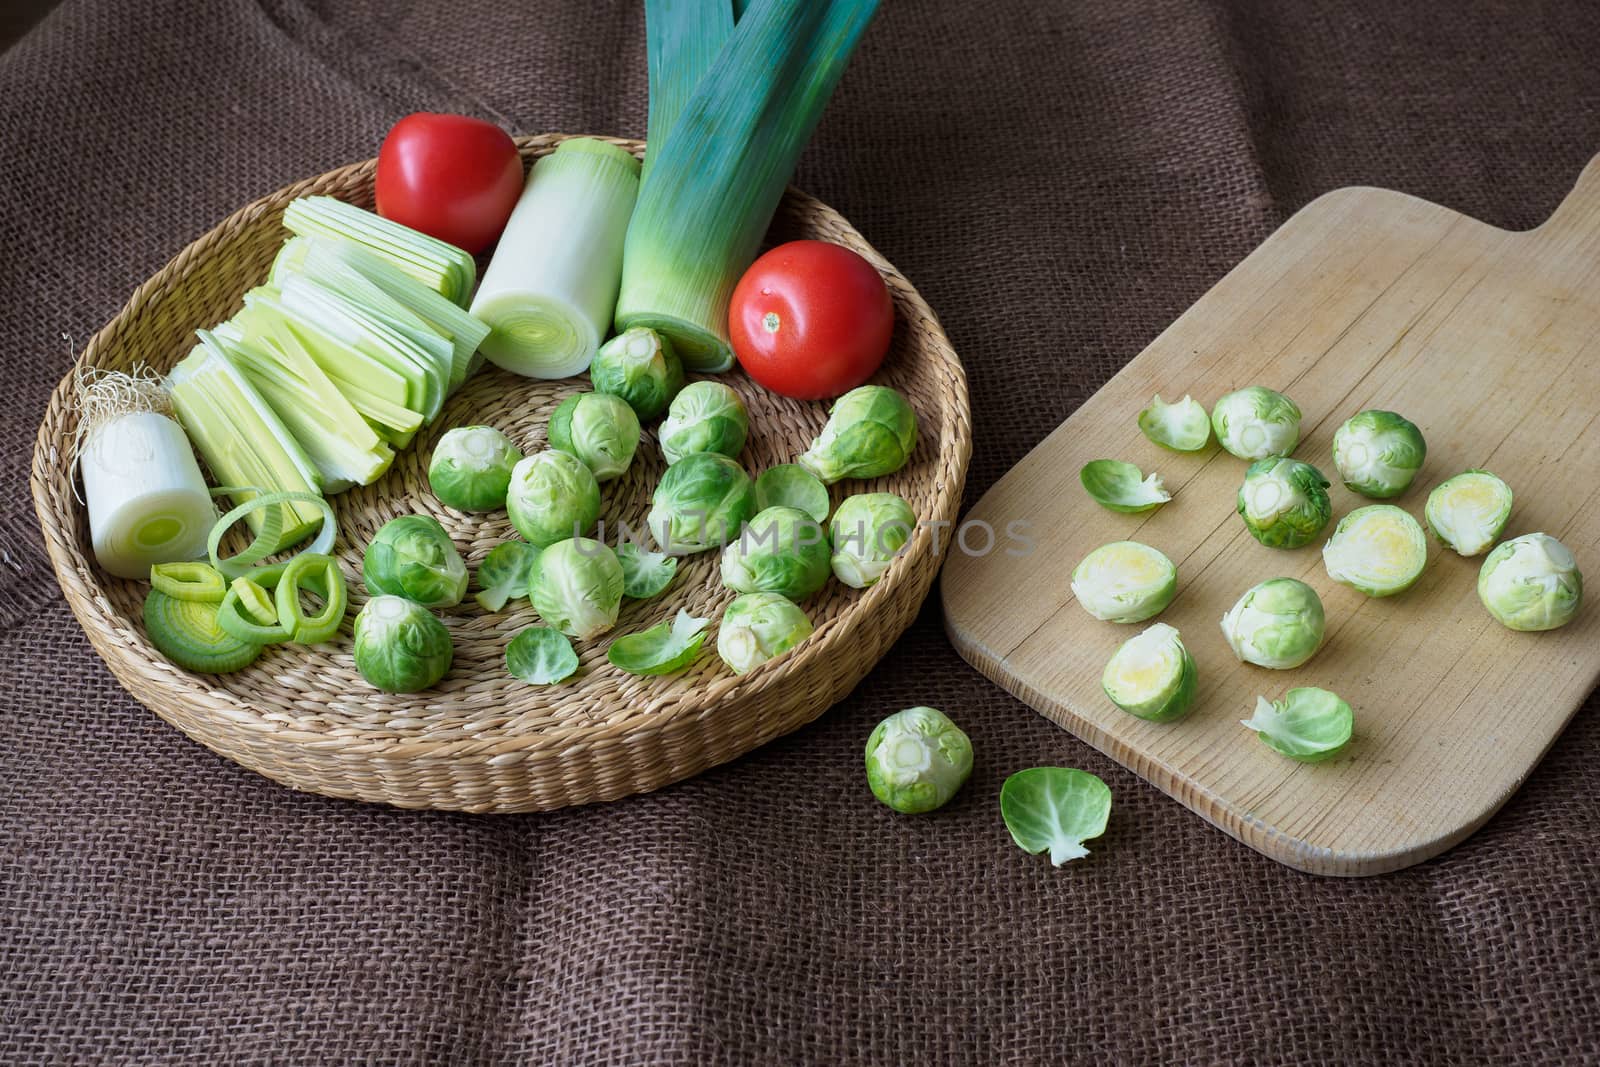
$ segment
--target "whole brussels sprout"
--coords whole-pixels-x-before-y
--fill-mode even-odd
[[[1273,456],[1288,456],[1299,442],[1301,412],[1295,403],[1285,395],[1260,386],[1252,386],[1224,395],[1212,409],[1212,426],[1218,442],[1226,451],[1241,459],[1255,460]]]
[[[717,644],[719,656],[737,674],[744,674],[761,664],[785,654],[813,632],[813,625],[804,611],[788,598],[776,593],[749,593],[735,598],[725,610],[718,633]]]
[[[1576,616],[1582,600],[1582,577],[1574,556],[1561,542],[1545,533],[1532,533],[1506,541],[1489,553],[1480,571],[1478,589],[1480,599],[1493,617],[1513,631],[1544,631],[1564,626]]]
[[[665,459],[670,466],[691,454],[716,453],[732,458],[738,456],[745,444],[749,423],[746,407],[736,392],[720,382],[705,380],[688,383],[671,401],[667,415],[658,429],[658,436]]]
[[[740,593],[775,592],[797,601],[810,596],[825,584],[830,571],[827,533],[812,517],[794,508],[778,505],[760,512],[751,519],[736,539],[725,547],[721,560],[721,574],[724,585]]]
[[[458,510],[480,512],[497,510],[504,506],[512,469],[524,456],[501,431],[489,426],[477,425],[450,429],[441,437],[431,457],[428,475],[435,496],[443,503]]]
[[[575,455],[586,464],[599,482],[619,477],[630,465],[640,440],[640,423],[632,408],[622,398],[602,393],[580,393],[567,398],[554,411],[549,421],[547,437],[551,448]]]
[[[1319,597],[1311,587],[1295,579],[1277,578],[1260,583],[1245,593],[1221,619],[1221,628],[1230,646],[1241,661],[1273,669],[1292,669],[1308,661],[1320,646],[1325,630],[1325,613]]]
[[[671,555],[684,555],[723,545],[731,541],[754,512],[754,489],[750,478],[736,461],[716,453],[695,453],[670,466],[654,492],[647,522],[651,534],[661,551]]]
[[[365,680],[377,688],[391,693],[410,693],[430,688],[443,677],[453,661],[453,646],[449,632],[440,620],[419,604],[399,596],[379,595],[369,600],[355,618],[353,637],[353,654],[356,667]]]
[[[616,624],[623,593],[623,574],[621,565],[612,549],[600,542],[585,538],[573,538],[548,546],[539,557],[530,586],[530,601],[546,622],[568,636],[586,640],[605,632]]]
[[[1335,465],[1345,486],[1352,491],[1371,498],[1386,499],[1400,495],[1412,482],[1426,457],[1426,443],[1419,429],[1408,420],[1392,412],[1368,409],[1350,418],[1335,432],[1332,450]]]
[[[917,437],[917,416],[906,398],[892,388],[867,384],[847,392],[836,401],[822,432],[807,451],[795,461],[827,485],[846,478],[870,478],[892,473],[905,465],[915,448]]]
[[[883,492],[852,495],[841,503],[830,524],[831,567],[836,577],[847,586],[860,589],[870,587],[880,579],[914,533],[917,521],[911,506],[898,494]]]
[[[468,574],[465,564],[447,533],[438,521],[428,516],[408,515],[392,519],[380,528],[366,549],[363,560],[363,579],[370,592],[403,597],[428,608],[447,607],[459,604],[467,588]]]
[[[924,706],[899,711],[880,722],[868,739],[865,756],[868,784],[874,796],[889,808],[902,813],[917,814],[935,810],[949,801],[969,777],[974,760],[971,740],[942,711]]]
[[[648,327],[634,327],[618,335],[600,347],[590,367],[590,378],[595,391],[620,397],[631,407],[641,422],[648,422],[659,416],[684,386],[685,378],[682,363],[667,339]]]
[[[1309,544],[1331,520],[1332,508],[1327,491],[1328,481],[1317,468],[1300,461],[1276,456],[1256,461],[1248,469],[1237,497],[1237,509],[1248,529],[1259,542],[1269,547],[1292,549]]]
[[[601,507],[600,491],[594,475],[582,460],[569,453],[557,450],[548,450],[527,457],[515,465],[507,495],[506,505],[511,523],[525,540],[540,548],[586,533],[598,519]]]

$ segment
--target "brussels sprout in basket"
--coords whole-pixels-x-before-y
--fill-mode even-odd
[[[1251,386],[1225,395],[1213,407],[1211,419],[1217,441],[1226,451],[1241,459],[1254,460],[1291,454],[1299,441],[1301,412],[1295,403],[1285,395],[1260,386]]]
[[[442,436],[432,454],[428,474],[430,485],[436,497],[443,503],[458,510],[478,512],[497,510],[504,506],[513,467],[523,458],[522,453],[502,432],[492,427],[479,425],[453,428]]]
[[[1168,405],[1158,393],[1149,407],[1138,415],[1138,425],[1146,437],[1157,445],[1179,452],[1195,452],[1204,448],[1211,436],[1210,421],[1204,407],[1186,394],[1181,401]]]
[[[874,796],[885,805],[900,813],[917,814],[935,810],[948,802],[969,777],[973,763],[973,749],[969,737],[943,713],[935,708],[918,706],[897,712],[880,722],[868,739],[865,755],[868,784]]]
[[[776,592],[796,601],[804,600],[824,585],[830,572],[830,555],[827,535],[819,523],[803,512],[793,508],[777,506],[756,514],[733,541],[723,551],[720,570],[724,585],[740,593]]]
[[[1137,623],[1153,617],[1166,608],[1176,594],[1177,571],[1169,558],[1153,548],[1131,540],[1104,545],[1090,553],[1073,572],[1070,588],[1080,605],[1095,618],[1118,623]]]
[[[1394,505],[1370,505],[1352,511],[1341,520],[1323,550],[1324,563],[1331,578],[1374,597],[1384,597],[1402,592],[1417,581],[1424,569],[1427,557],[1426,539],[1421,527],[1411,515]]]
[[[1329,691],[1314,687],[1290,688],[1283,701],[1273,703],[1260,696],[1252,719],[1241,720],[1241,725],[1256,732],[1261,741],[1276,752],[1301,762],[1312,763],[1325,761],[1337,755],[1348,745],[1353,733],[1353,713],[1348,703]]]
[[[1335,465],[1345,486],[1354,492],[1376,499],[1388,499],[1399,495],[1409,487],[1426,456],[1426,444],[1420,430],[1406,418],[1392,412],[1368,409],[1350,418],[1335,432],[1332,449]]]
[[[724,545],[738,536],[739,531],[754,512],[754,493],[750,478],[736,461],[715,453],[695,453],[684,458],[667,469],[654,492],[647,520],[649,531],[661,550],[670,555],[684,555]]]
[[[718,632],[717,650],[724,663],[737,674],[743,674],[770,660],[784,655],[813,632],[813,625],[805,612],[792,601],[776,593],[750,593],[736,597],[725,610]]]
[[[632,408],[622,398],[602,393],[580,393],[569,397],[556,408],[549,421],[547,438],[551,448],[574,455],[585,463],[598,481],[611,480],[623,474],[631,463],[640,439],[640,423]]]
[[[453,658],[453,647],[448,629],[429,610],[412,601],[392,594],[372,597],[358,614],[354,623],[353,655],[356,667],[365,680],[377,688],[391,693],[410,693],[426,689],[437,683],[449,669]]]
[[[1491,615],[1508,628],[1519,631],[1544,631],[1564,626],[1576,616],[1582,600],[1582,577],[1573,554],[1558,540],[1544,533],[1532,533],[1509,540],[1496,547],[1485,560],[1478,579],[1479,598]]]
[[[748,434],[749,419],[744,403],[733,389],[719,382],[704,380],[691,383],[684,387],[671,402],[667,415],[657,431],[664,457],[670,466],[693,454],[716,453],[735,459],[742,450]]]
[[[903,395],[888,387],[869,385],[850,390],[836,401],[822,432],[796,462],[824,483],[829,485],[846,478],[871,478],[893,473],[905,465],[915,448],[917,436],[917,422],[914,410]]]
[[[363,561],[363,579],[370,592],[404,597],[428,608],[453,606],[460,603],[468,585],[468,571],[448,534],[437,520],[427,516],[409,515],[395,518],[384,524],[367,547]]]
[[[1092,499],[1109,510],[1120,513],[1131,514],[1151,511],[1171,499],[1171,494],[1166,490],[1159,474],[1153,472],[1146,478],[1136,465],[1118,460],[1103,459],[1088,462],[1080,469],[1080,482]]]
[[[1500,536],[1506,526],[1513,504],[1513,490],[1502,480],[1486,470],[1469,470],[1445,481],[1430,492],[1425,507],[1425,522],[1441,543],[1463,556],[1476,556],[1488,550]]]
[[[842,583],[853,588],[867,588],[879,581],[914,533],[917,520],[910,504],[897,494],[884,492],[854,495],[844,500],[836,511],[830,525],[831,565],[834,574]]]
[[[1237,509],[1250,533],[1261,543],[1269,547],[1291,549],[1301,547],[1313,541],[1331,518],[1332,506],[1326,489],[1329,483],[1317,468],[1296,460],[1280,457],[1270,457],[1255,462],[1249,467],[1237,498]]]
[[[1196,663],[1183,644],[1178,630],[1164,623],[1156,623],[1121,646],[1108,663],[1102,675],[1102,687],[1113,703],[1123,710],[1139,718],[1159,722],[1173,721],[1187,713],[1194,702],[1197,685]]]
[[[599,485],[594,475],[579,457],[557,450],[548,450],[525,458],[515,466],[508,491],[506,505],[511,524],[525,540],[540,548],[587,533],[598,519],[601,507]]]
[[[573,538],[550,545],[540,555],[530,587],[530,600],[542,619],[565,635],[586,640],[610,630],[616,623],[623,594],[622,567],[613,550],[600,542],[587,538]]]
[[[1277,578],[1260,583],[1245,593],[1221,619],[1221,628],[1231,648],[1241,661],[1272,669],[1292,669],[1308,661],[1320,647],[1325,631],[1325,613],[1319,597],[1310,586],[1293,578]]]
[[[648,422],[660,415],[685,384],[683,365],[668,340],[648,327],[634,327],[619,334],[600,347],[589,369],[591,382],[596,392],[620,397],[631,407],[641,422]]]

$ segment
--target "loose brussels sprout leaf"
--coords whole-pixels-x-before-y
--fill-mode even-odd
[[[582,460],[569,453],[557,450],[549,450],[527,457],[518,463],[513,470],[506,502],[509,517],[513,526],[524,539],[537,547],[543,547],[584,534],[593,527],[599,516],[601,505],[600,491],[595,477]]]
[[[1291,549],[1301,547],[1313,541],[1331,519],[1332,509],[1327,490],[1329,482],[1316,467],[1296,460],[1280,457],[1270,457],[1255,462],[1249,467],[1237,498],[1237,509],[1247,528],[1260,543],[1269,547]]]
[[[584,640],[591,639],[615,626],[623,593],[623,575],[621,565],[612,549],[598,541],[586,538],[573,538],[550,545],[540,555],[530,587],[530,600],[542,618],[564,634]]]
[[[707,636],[708,619],[695,617],[681,609],[671,622],[664,621],[645,630],[616,638],[608,647],[607,658],[614,666],[635,675],[654,676],[674,674],[686,669],[696,658]]]
[[[451,429],[442,436],[432,454],[428,474],[430,485],[435,495],[442,503],[462,511],[494,511],[504,506],[513,468],[523,457],[519,449],[500,431],[492,427],[479,425]]]
[[[1324,564],[1331,578],[1374,597],[1390,596],[1408,589],[1421,575],[1427,560],[1426,539],[1421,527],[1411,515],[1394,505],[1371,505],[1353,510],[1341,520],[1323,550]]]
[[[1274,703],[1259,696],[1254,715],[1249,720],[1241,720],[1241,725],[1255,731],[1261,741],[1276,752],[1301,762],[1316,763],[1332,758],[1347,746],[1353,734],[1353,712],[1348,703],[1329,691],[1313,687],[1289,689],[1283,701]]]
[[[640,423],[632,408],[621,398],[603,393],[579,393],[564,400],[552,414],[546,435],[551,448],[574,455],[585,463],[598,481],[612,480],[625,472],[631,463],[640,439]]]
[[[917,422],[914,410],[903,395],[889,387],[866,385],[847,392],[836,401],[821,434],[797,460],[798,464],[828,485],[846,478],[871,478],[893,473],[905,465],[915,448],[917,436]]]
[[[735,539],[723,551],[720,570],[723,584],[739,593],[776,592],[798,602],[823,587],[830,572],[830,553],[827,534],[819,523],[803,512],[793,508],[779,506],[767,509],[754,516]]]
[[[453,647],[449,631],[429,610],[414,602],[392,594],[372,597],[357,615],[354,624],[353,653],[356,667],[366,681],[379,689],[394,693],[416,692],[433,686],[446,674],[453,660]]]
[[[1333,454],[1335,465],[1345,486],[1353,492],[1377,499],[1388,499],[1399,495],[1407,489],[1425,460],[1426,444],[1420,430],[1404,417],[1389,411],[1366,410],[1350,418],[1336,431],[1333,441]]]
[[[1003,782],[1000,799],[1002,817],[1015,843],[1027,853],[1037,854],[1048,850],[1052,864],[1057,867],[1089,854],[1082,842],[1103,835],[1109,818],[1112,797],[1108,786],[1096,776],[1081,770],[1040,766],[1017,772]]]
[[[1169,405],[1157,394],[1150,405],[1138,417],[1138,425],[1145,436],[1155,444],[1178,452],[1194,452],[1203,449],[1209,440],[1211,432],[1210,422],[1204,407],[1187,394],[1179,402]]]
[[[580,661],[568,638],[554,629],[540,626],[531,626],[518,633],[507,646],[505,657],[508,671],[511,675],[527,683],[538,685],[552,684],[565,680],[578,670]]]
[[[968,779],[973,765],[973,748],[967,735],[939,710],[929,707],[911,707],[887,717],[874,729],[867,742],[865,756],[868,785],[875,797],[893,810],[909,814],[927,813],[945,805]]]
[[[754,512],[754,491],[750,479],[736,461],[714,453],[695,453],[668,467],[654,493],[647,523],[650,533],[661,550],[670,555],[683,555],[721,546],[731,541]]]
[[[1107,664],[1102,677],[1102,686],[1107,695],[1118,707],[1139,718],[1160,722],[1176,720],[1188,712],[1194,700],[1197,684],[1197,666],[1182,642],[1178,630],[1164,623],[1156,623],[1122,645]]]
[[[1150,618],[1164,610],[1176,594],[1176,568],[1168,558],[1154,548],[1132,541],[1109,543],[1094,550],[1074,570],[1071,583],[1072,592],[1082,607],[1095,618],[1118,623],[1138,623]]]
[[[720,658],[737,674],[743,674],[768,661],[784,654],[800,643],[813,632],[813,625],[804,611],[788,598],[776,593],[751,593],[736,597],[725,610],[718,633],[717,648]]]
[[[1465,557],[1475,556],[1489,549],[1500,536],[1506,526],[1513,504],[1513,490],[1502,480],[1486,470],[1470,470],[1449,479],[1435,488],[1427,499],[1424,516],[1427,524],[1441,543]]]
[[[1299,441],[1301,410],[1286,395],[1258,386],[1251,386],[1228,394],[1219,399],[1212,410],[1212,424],[1218,443],[1228,452],[1241,459],[1253,460],[1291,454]]]
[[[519,541],[508,541],[493,548],[479,565],[476,577],[481,591],[475,595],[475,600],[485,611],[498,612],[511,600],[527,596],[530,583],[540,552],[538,548]]]
[[[437,520],[427,516],[409,515],[392,519],[380,528],[367,548],[363,560],[363,579],[370,592],[400,596],[430,608],[454,606],[460,602],[468,585],[468,571],[448,534]]]
[[[1325,613],[1319,597],[1310,586],[1293,578],[1277,578],[1260,583],[1245,593],[1221,619],[1221,628],[1231,648],[1241,661],[1272,669],[1292,669],[1308,661],[1320,647],[1325,631]]]
[[[1573,554],[1558,540],[1544,533],[1531,533],[1506,541],[1495,548],[1484,561],[1478,580],[1478,594],[1491,615],[1508,628],[1519,631],[1544,631],[1564,626],[1576,616],[1582,601],[1582,577]]]
[[[1161,476],[1153,472],[1146,478],[1135,464],[1111,459],[1102,459],[1089,462],[1080,469],[1080,481],[1091,498],[1109,510],[1120,513],[1140,513],[1152,510],[1171,499],[1171,494],[1165,490]]]
[[[744,447],[749,427],[748,413],[743,402],[735,391],[720,382],[701,380],[686,385],[671,402],[667,415],[658,429],[658,436],[665,459],[670,466],[691,454],[716,453],[734,459]]]
[[[834,574],[844,584],[853,588],[866,588],[878,582],[909,541],[916,528],[916,517],[909,504],[895,493],[869,493],[851,496],[841,503],[830,526],[831,566]]]
[[[589,369],[591,382],[596,392],[618,396],[630,405],[640,422],[648,422],[659,416],[683,387],[685,379],[682,363],[668,340],[648,327],[634,327],[618,335],[600,347]]]
[[[678,565],[678,558],[661,553],[654,553],[633,542],[622,542],[615,550],[623,572],[623,596],[633,599],[646,599],[656,596],[666,589],[675,575]]]
[[[827,521],[830,505],[829,495],[826,487],[799,464],[781,464],[762,472],[755,480],[756,510],[763,510],[775,506],[787,506],[803,511],[820,523]]]

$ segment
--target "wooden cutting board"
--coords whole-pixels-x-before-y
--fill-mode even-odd
[[[988,491],[968,516],[1001,530],[1024,521],[1037,546],[1026,556],[951,552],[941,583],[948,634],[962,655],[994,681],[1242,842],[1294,868],[1325,875],[1370,875],[1399,869],[1443,852],[1485,822],[1530,774],[1600,677],[1600,356],[1600,161],[1594,161],[1548,223],[1514,234],[1398,192],[1353,187],[1326,194],[1296,214]],[[1209,408],[1221,394],[1252,383],[1286,391],[1303,409],[1302,440],[1294,454],[1330,476],[1335,520],[1366,501],[1337,484],[1330,439],[1342,421],[1364,408],[1394,409],[1418,424],[1429,443],[1426,464],[1398,504],[1420,519],[1429,489],[1466,468],[1488,468],[1510,482],[1517,499],[1505,536],[1543,530],[1567,544],[1590,577],[1590,600],[1567,628],[1540,634],[1513,633],[1490,618],[1475,595],[1479,564],[1429,542],[1429,566],[1416,586],[1396,597],[1374,600],[1328,579],[1317,543],[1292,552],[1255,542],[1233,509],[1246,464],[1216,447],[1188,456],[1162,450],[1141,436],[1135,416],[1158,392],[1171,402],[1189,392]],[[1160,620],[1179,628],[1199,667],[1198,699],[1189,717],[1171,724],[1146,723],[1114,708],[1098,686],[1102,667],[1120,643],[1143,628],[1095,621],[1074,602],[1068,583],[1073,568],[1094,546],[1120,539],[1140,540],[1164,551],[1179,567],[1179,593]],[[1301,578],[1322,595],[1328,618],[1326,644],[1308,664],[1289,672],[1239,664],[1220,633],[1219,618],[1249,586],[1277,575]],[[1290,687],[1309,685],[1338,691],[1355,709],[1356,736],[1348,750],[1329,764],[1303,765],[1274,754],[1241,725],[1260,694],[1276,700]],[[1161,473],[1175,499],[1148,515],[1116,515],[1090,501],[1077,479],[1080,466],[1095,458],[1120,458]]]

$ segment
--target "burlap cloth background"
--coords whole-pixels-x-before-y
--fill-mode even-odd
[[[172,254],[239,204],[294,179],[372,154],[389,123],[414,108],[477,112],[517,131],[644,132],[643,16],[632,2],[305,3],[298,0],[81,0],[60,9],[0,61],[0,1061],[585,1062],[1318,1061],[1548,1061],[1595,1055],[1600,918],[1600,706],[1593,699],[1524,788],[1482,832],[1444,857],[1395,876],[1352,882],[1303,877],[1243,848],[982,680],[949,649],[932,605],[876,673],[819,723],[729,766],[652,796],[541,817],[485,818],[394,811],[297,794],[208,754],[129,699],[100,665],[57,593],[35,529],[24,473],[46,394],[69,364],[63,331],[86,339]],[[1600,145],[1600,10],[1591,4],[1049,3],[887,0],[804,161],[799,182],[846,213],[938,309],[970,372],[977,427],[968,503],[1294,209],[1327,189],[1356,182],[1398,187],[1512,228],[1543,220]],[[865,791],[859,749],[881,714],[924,701],[947,708],[971,733],[980,755],[971,783],[946,811],[925,819],[895,817]],[[1110,782],[1117,806],[1093,857],[1059,872],[1013,848],[997,815],[997,788],[1007,772],[1037,763],[1084,766]]]

